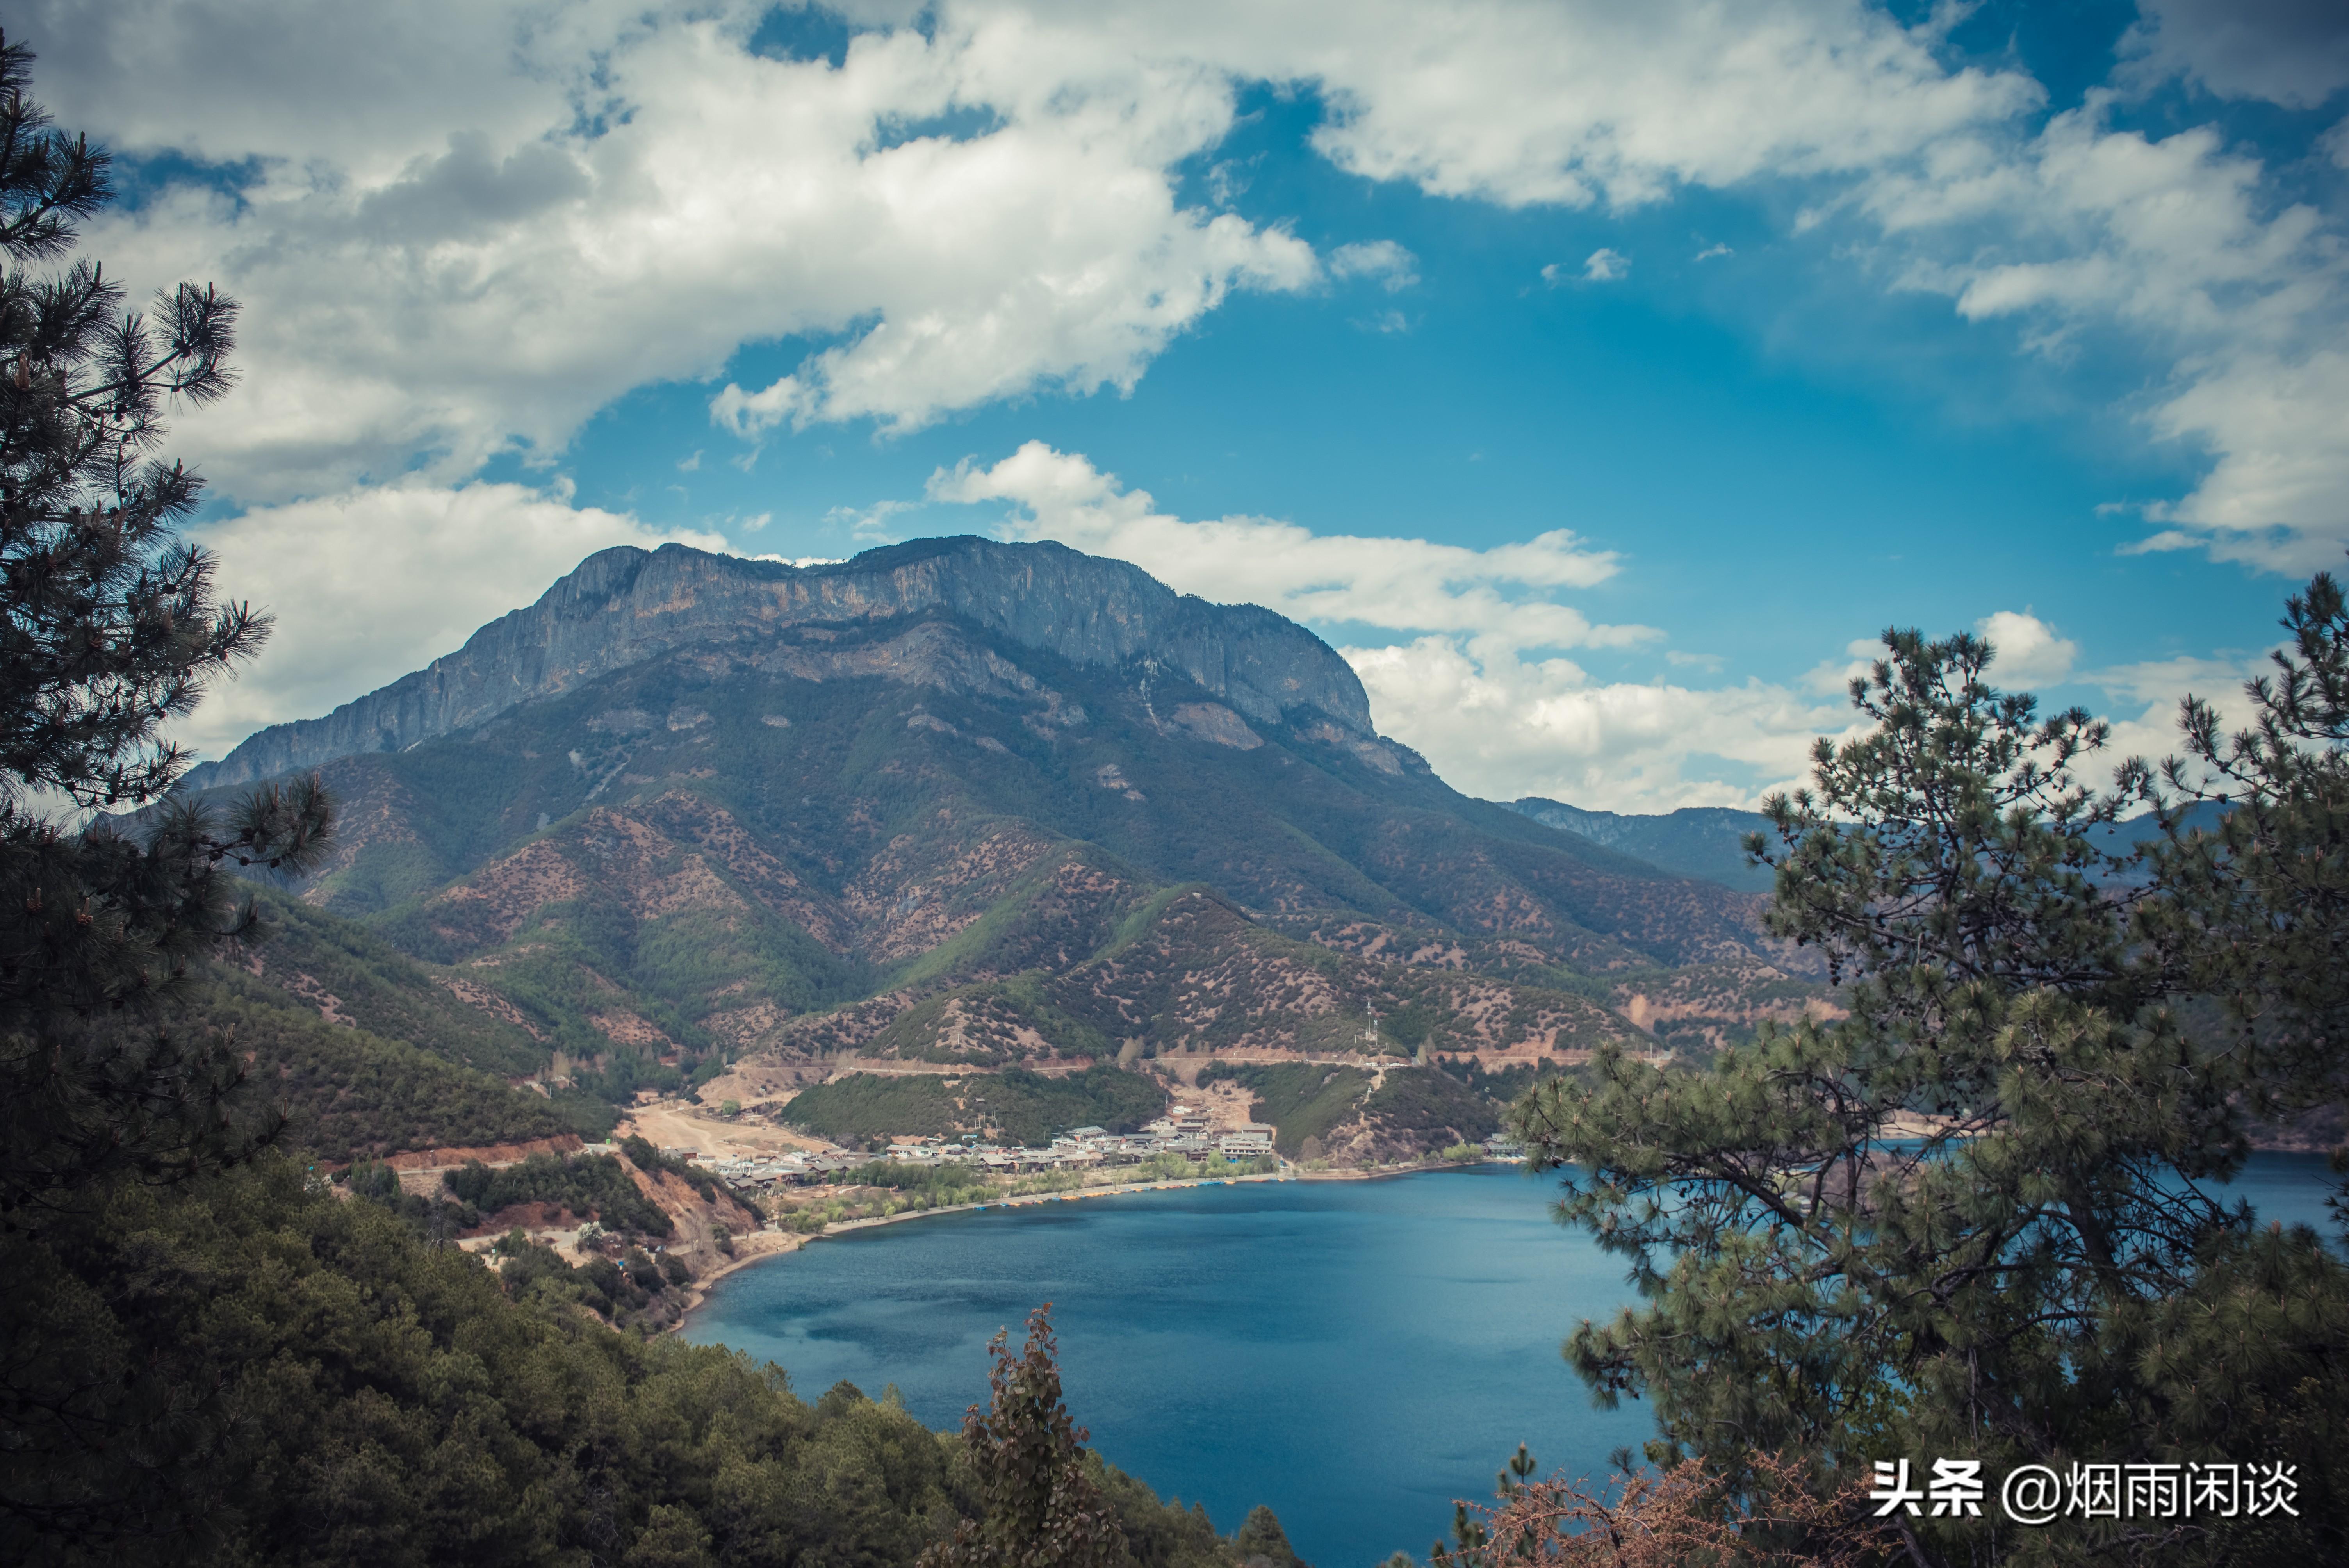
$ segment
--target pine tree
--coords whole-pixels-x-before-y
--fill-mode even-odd
[[[256,791],[226,816],[165,798],[187,760],[162,731],[266,636],[267,618],[216,593],[213,561],[178,531],[202,493],[198,477],[158,455],[166,400],[209,403],[228,392],[235,305],[211,288],[184,284],[137,314],[90,259],[36,273],[74,250],[79,222],[112,199],[106,152],[56,131],[26,91],[32,56],[22,43],[0,44],[0,1212],[57,1199],[109,1172],[165,1181],[243,1157],[274,1134],[267,1118],[242,1120],[230,1101],[243,1068],[233,1042],[174,1028],[167,1007],[194,961],[222,942],[254,934],[252,903],[237,899],[225,862],[297,871],[316,857],[332,816],[316,782]],[[151,806],[152,825],[134,841],[97,812]]]
[[[2250,683],[2254,718],[2246,729],[2228,735],[2211,705],[2189,697],[2180,712],[2186,755],[2165,763],[2164,835],[2148,851],[2152,878],[2164,896],[2145,903],[2139,935],[2187,973],[2187,988],[2226,1004],[2230,1049],[2242,1060],[2243,1088],[2254,1114],[2288,1116],[2349,1100],[2349,603],[2333,575],[2320,573],[2288,604],[2282,624],[2290,644],[2271,655],[2275,674]]]
[[[1030,1315],[1024,1354],[1014,1357],[999,1331],[990,1343],[992,1402],[988,1412],[972,1406],[964,1426],[965,1452],[975,1474],[981,1517],[959,1523],[951,1540],[924,1554],[921,1568],[1112,1568],[1128,1559],[1124,1538],[1087,1463],[1085,1429],[1074,1427],[1062,1401],[1049,1302]]]
[[[1996,1521],[1903,1520],[1904,1552],[1919,1563],[2094,1555],[2178,1562],[2341,1551],[2349,1486],[2349,1272],[2313,1231],[2251,1230],[2217,1187],[2240,1169],[2256,1122],[2341,1096],[2344,846],[2349,804],[2337,696],[2349,659],[2339,593],[2322,577],[2291,607],[2297,650],[2251,695],[2262,718],[2242,736],[2221,737],[2206,704],[2186,708],[2187,758],[2158,770],[2132,761],[2100,792],[2079,776],[2108,737],[2082,711],[2041,717],[2033,699],[1988,686],[1989,644],[1895,631],[1852,698],[1874,727],[1852,742],[1818,745],[1813,787],[1766,803],[1775,840],[1750,848],[1778,872],[1769,932],[1825,955],[1848,1016],[1762,1031],[1700,1072],[1661,1068],[1603,1051],[1588,1083],[1553,1082],[1520,1103],[1516,1118],[1537,1162],[1571,1169],[1560,1215],[1629,1260],[1642,1305],[1571,1336],[1567,1356],[1603,1399],[1651,1398],[1662,1431],[1651,1458],[1700,1454],[1729,1478],[1772,1451],[1815,1466],[1825,1486],[1878,1459],[1978,1458],[1992,1477],[2023,1463],[2277,1460],[2299,1465],[2301,1516],[2137,1532],[2080,1522],[2000,1538]],[[2140,851],[2112,829],[2150,802],[2164,831]],[[2226,816],[2207,831],[2191,808],[2224,798]]]

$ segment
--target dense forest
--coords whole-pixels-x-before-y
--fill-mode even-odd
[[[584,1298],[674,1284],[523,1254],[500,1275],[471,1253],[431,1246],[388,1206],[336,1194],[276,1155],[163,1191],[127,1187],[77,1223],[7,1248],[14,1286],[0,1302],[8,1369],[9,1448],[0,1536],[12,1560],[115,1565],[198,1561],[332,1563],[910,1563],[980,1509],[970,1464],[958,1438],[925,1429],[895,1403],[843,1385],[802,1399],[780,1371],[719,1349],[611,1331],[579,1311]],[[1239,1568],[1245,1554],[1205,1521],[1085,1455],[1081,1461],[1112,1509],[1124,1555],[1145,1568]]]
[[[279,1102],[291,1122],[290,1134],[323,1159],[338,1164],[400,1150],[490,1146],[573,1133],[579,1123],[546,1100],[514,1091],[502,1078],[453,1064],[442,1056],[355,1026],[334,1025],[285,1005],[284,996],[224,968],[210,984],[191,991],[185,1016],[191,1027],[217,1031],[250,1052],[253,1091]]]

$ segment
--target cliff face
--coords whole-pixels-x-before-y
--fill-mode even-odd
[[[1363,738],[1373,734],[1365,694],[1351,670],[1319,638],[1281,616],[1256,606],[1223,606],[1175,593],[1136,567],[1048,543],[1008,544],[966,537],[922,541],[866,552],[846,562],[801,568],[667,545],[655,552],[619,546],[590,557],[536,602],[481,628],[457,652],[323,717],[256,732],[222,760],[190,771],[189,789],[238,785],[356,754],[395,751],[481,723],[516,705],[571,690],[600,676],[685,646],[756,644],[803,624],[872,624],[944,613],[1084,667],[1111,668],[1149,661],[1188,678],[1252,720],[1277,725],[1305,709]]]

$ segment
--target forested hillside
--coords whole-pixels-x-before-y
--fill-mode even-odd
[[[12,1366],[0,1542],[13,1560],[122,1567],[207,1561],[381,1563],[842,1563],[906,1568],[982,1505],[960,1439],[924,1429],[896,1404],[853,1387],[795,1391],[781,1371],[720,1349],[613,1332],[578,1311],[581,1302],[646,1293],[616,1266],[608,1282],[526,1252],[495,1273],[472,1253],[432,1249],[390,1207],[333,1196],[289,1161],[274,1159],[169,1193],[119,1192],[97,1223],[35,1248],[11,1243],[12,1288],[0,1297],[0,1327]],[[1144,1485],[1084,1457],[1137,1568],[1241,1568],[1249,1552],[1193,1511],[1162,1503]]]

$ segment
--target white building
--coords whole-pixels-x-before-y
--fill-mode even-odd
[[[1273,1150],[1273,1128],[1251,1123],[1242,1129],[1226,1132],[1216,1140],[1216,1150],[1228,1157],[1248,1157],[1271,1153]]]

